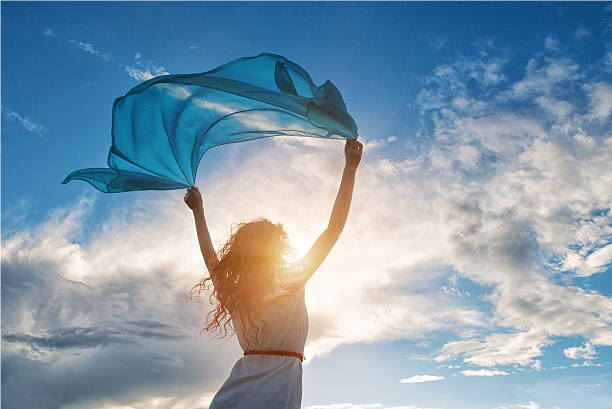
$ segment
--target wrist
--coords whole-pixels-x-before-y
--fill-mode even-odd
[[[197,207],[191,210],[193,211],[194,216],[204,215],[204,212],[203,207]]]
[[[344,169],[345,171],[354,172],[357,170],[358,165],[354,165],[346,163]]]

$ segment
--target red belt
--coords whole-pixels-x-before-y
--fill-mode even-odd
[[[304,355],[298,352],[291,351],[275,350],[248,350],[244,351],[244,355],[266,355],[287,356],[296,357],[302,361],[305,359]]]

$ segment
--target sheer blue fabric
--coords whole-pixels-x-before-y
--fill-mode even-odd
[[[199,163],[204,153],[213,146],[281,135],[338,139],[357,139],[357,126],[348,112],[339,90],[329,80],[317,87],[302,67],[279,55],[263,53],[254,57],[240,58],[205,73],[165,75],[153,78],[138,85],[114,101],[112,113],[112,144],[108,156],[108,168],[90,168],[77,170],[69,174],[62,183],[77,180],[85,181],[102,192],[109,193],[142,190],[158,190],[181,189],[194,186]]]

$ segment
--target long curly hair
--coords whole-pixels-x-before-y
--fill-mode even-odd
[[[219,262],[214,271],[209,271],[209,276],[201,279],[190,291],[190,298],[197,298],[210,289],[209,303],[215,307],[207,315],[206,326],[201,329],[222,338],[228,335],[228,328],[235,330],[231,320],[239,319],[248,341],[258,343],[259,334],[266,324],[258,315],[262,308],[264,296],[271,291],[274,284],[275,275],[285,266],[285,258],[290,250],[287,234],[281,224],[276,224],[265,218],[260,218],[253,221],[240,223],[236,226],[217,254]]]

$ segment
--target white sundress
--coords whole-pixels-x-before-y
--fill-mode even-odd
[[[298,358],[290,356],[262,355],[247,355],[239,359],[233,367],[229,376],[212,400],[209,409],[300,409],[302,396],[302,362]],[[233,321],[237,336],[243,351],[251,349],[292,351],[303,353],[308,330],[308,317],[305,302],[305,285],[295,292],[284,289],[277,284],[275,290],[264,299],[265,305],[261,316],[266,322],[265,328],[259,332],[260,346],[249,345],[245,338],[239,320]]]

